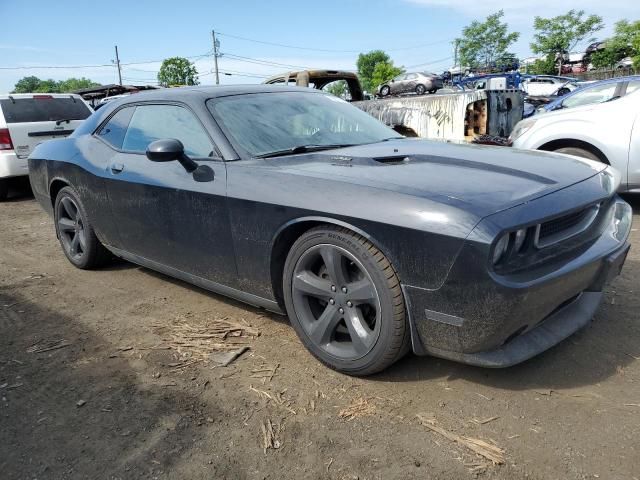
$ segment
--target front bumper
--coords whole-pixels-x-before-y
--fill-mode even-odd
[[[601,301],[603,289],[620,271],[625,261],[629,247],[628,239],[632,213],[628,204],[617,198],[610,207],[612,212],[610,220],[596,241],[578,256],[534,279],[504,278],[487,272],[484,277],[472,270],[470,257],[458,259],[445,284],[437,290],[429,290],[408,286],[403,287],[410,314],[413,348],[415,353],[430,355],[485,367],[507,367],[524,361],[550,348],[590,322]]]

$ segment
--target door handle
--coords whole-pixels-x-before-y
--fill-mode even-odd
[[[117,174],[121,173],[124,169],[124,165],[121,163],[115,163],[111,165],[111,171],[113,174]]]

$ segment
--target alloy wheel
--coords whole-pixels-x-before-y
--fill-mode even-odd
[[[86,233],[81,213],[77,204],[72,198],[65,196],[58,202],[56,219],[59,236],[63,247],[68,256],[75,260],[80,260],[85,254],[87,248]]]
[[[293,303],[296,315],[305,333],[314,344],[331,355],[343,359],[354,360],[363,357],[373,349],[380,334],[381,313],[379,296],[372,279],[362,264],[348,251],[335,245],[321,244],[313,247],[304,252],[295,266],[291,289]]]

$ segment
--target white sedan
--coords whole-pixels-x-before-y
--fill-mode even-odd
[[[521,87],[524,92],[530,96],[550,96],[555,95],[562,96],[578,88],[577,80],[569,77],[563,77],[540,75],[523,80]]]
[[[640,90],[620,98],[614,98],[604,103],[586,105],[565,110],[561,109],[542,115],[538,115],[520,121],[513,130],[510,139],[513,147],[521,149],[543,150],[577,156],[609,164],[619,171],[621,179],[620,191],[635,192],[640,193]]]

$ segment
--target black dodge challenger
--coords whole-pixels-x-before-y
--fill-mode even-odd
[[[35,149],[29,161],[31,185],[39,202],[55,219],[56,232],[65,255],[76,267],[87,269],[101,265],[111,254],[201,287],[288,316],[304,345],[324,364],[351,375],[367,375],[386,368],[410,350],[485,367],[505,367],[525,360],[556,344],[589,322],[603,297],[603,286],[619,273],[628,251],[632,209],[615,194],[620,176],[606,165],[571,157],[493,147],[459,145],[404,138],[347,102],[321,92],[293,87],[262,85],[168,89],[138,94],[111,103],[92,115],[68,138],[45,142]]]

